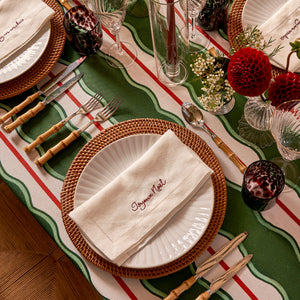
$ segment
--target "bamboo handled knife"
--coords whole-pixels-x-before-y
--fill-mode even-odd
[[[227,243],[213,255],[206,261],[197,268],[196,273],[195,275],[186,280],[179,286],[170,292],[170,294],[163,300],[174,300],[178,298],[183,292],[187,290],[200,278],[206,273],[209,271],[220,261],[227,255],[236,247],[247,237],[248,233],[249,232],[243,232],[233,239]]]
[[[245,266],[246,266],[253,256],[252,254],[249,254],[233,266],[222,275],[216,279],[212,281],[212,282],[208,290],[198,296],[195,300],[205,300],[209,299],[211,295],[217,291],[227,282],[238,272]]]
[[[9,111],[4,115],[0,118],[0,124],[4,123],[5,121],[22,110],[24,108],[36,99],[41,95],[47,96],[53,91],[53,87],[59,82],[65,78],[68,75],[83,62],[86,58],[86,56],[82,57],[81,57],[72,63],[55,77],[55,78],[51,80],[47,83],[39,90],[33,94],[29,96],[22,102]]]
[[[80,74],[75,76],[67,82],[60,87],[55,90],[42,101],[41,101],[34,107],[29,110],[25,113],[20,116],[12,123],[4,127],[5,130],[9,133],[13,130],[19,126],[23,124],[28,120],[36,115],[42,110],[46,107],[47,103],[48,104],[55,99],[65,91],[76,83],[83,75],[83,73]]]

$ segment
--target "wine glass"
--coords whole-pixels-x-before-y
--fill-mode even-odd
[[[119,33],[121,29],[126,13],[126,9],[128,0],[84,0],[85,4],[99,19],[102,25],[108,29],[115,37],[116,41],[110,48],[106,56],[107,61],[112,67],[122,68],[122,65],[114,63],[114,58],[118,60],[126,67],[130,65],[135,61],[137,54],[136,50],[132,44],[127,42],[120,41]],[[128,54],[123,48],[122,45],[123,44],[129,52]]]
[[[300,99],[296,99],[285,102],[276,107],[271,117],[270,124],[270,130],[276,142],[278,150],[282,157],[273,159],[271,160],[280,166],[285,175],[286,179],[290,180],[292,183],[297,184],[300,177],[299,173],[299,169],[293,161],[300,158]]]
[[[196,30],[196,22],[199,15],[202,10],[206,4],[206,0],[181,0],[181,6],[187,15],[187,17],[191,17],[191,30],[189,30],[189,22],[187,22],[187,27],[183,29],[184,33],[184,36],[188,36],[189,38],[189,52],[199,52],[203,50],[198,48],[197,45],[201,45],[202,47],[207,48],[209,47],[210,43],[209,39],[206,38]]]

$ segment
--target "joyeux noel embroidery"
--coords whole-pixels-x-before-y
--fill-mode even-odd
[[[159,180],[157,184],[153,184],[150,190],[150,192],[149,194],[143,201],[139,202],[132,202],[131,205],[131,210],[134,211],[140,210],[143,211],[147,206],[147,202],[149,202],[155,195],[156,194],[162,191],[167,182],[166,181],[166,180],[159,179]]]
[[[14,25],[6,32],[2,35],[0,35],[0,42],[4,42],[6,37],[21,24],[24,20],[25,19],[22,19],[18,21],[16,19],[15,25]]]

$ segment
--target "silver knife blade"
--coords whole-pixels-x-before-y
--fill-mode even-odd
[[[81,74],[76,75],[64,84],[56,89],[42,101],[45,105],[46,105],[52,101],[60,95],[65,91],[72,86],[81,79],[84,74],[83,73],[79,73]]]
[[[216,279],[212,281],[212,282],[209,289],[210,290],[210,294],[214,293],[218,290],[229,280],[239,271],[245,266],[246,266],[253,256],[252,254],[249,254],[234,265],[222,275]]]
[[[248,232],[243,232],[230,241],[228,242],[213,255],[206,261],[197,268],[196,273],[195,275],[196,279],[201,278],[205,273],[209,271],[220,261],[236,247],[248,236]]]
[[[86,56],[82,57],[81,57],[73,62],[61,73],[59,73],[55,80],[50,80],[49,84],[47,84],[40,89],[40,92],[46,96],[47,96],[53,91],[52,89],[58,82],[62,80],[68,75],[82,63],[86,58]]]

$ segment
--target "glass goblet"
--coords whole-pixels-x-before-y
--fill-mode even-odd
[[[270,130],[277,145],[278,150],[282,157],[271,160],[276,162],[281,168],[285,175],[286,179],[290,180],[292,183],[297,184],[299,180],[299,170],[297,166],[293,161],[300,158],[300,99],[296,99],[285,102],[276,107],[271,117],[270,124]]]
[[[189,30],[189,22],[186,23],[187,27],[186,26],[183,30],[184,36],[188,36],[189,40],[189,52],[196,53],[194,52],[199,52],[203,50],[203,48],[199,49],[199,45],[200,45],[205,48],[208,48],[210,44],[210,41],[196,30],[196,22],[199,15],[201,11],[204,7],[206,3],[206,0],[180,0],[180,3],[182,8],[187,16],[191,18],[191,30]]]
[[[128,0],[84,0],[86,5],[93,13],[97,15],[102,25],[110,31],[115,37],[116,41],[110,48],[106,56],[106,59],[109,64],[114,67],[121,68],[124,66],[127,67],[135,61],[137,53],[133,45],[127,42],[120,41],[119,35],[126,13],[126,9]],[[115,64],[113,58],[118,60],[124,65]],[[122,48],[122,44],[126,47],[130,54],[130,55]]]

